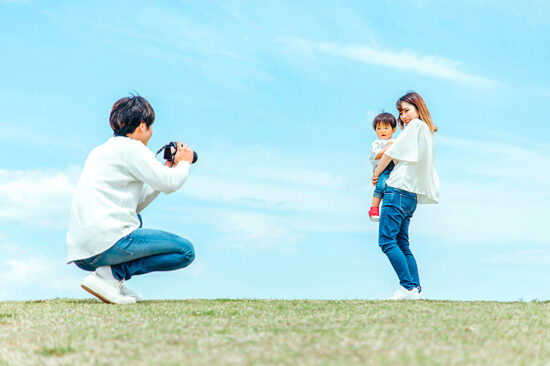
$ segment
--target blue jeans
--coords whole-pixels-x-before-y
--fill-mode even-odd
[[[377,197],[382,199],[384,196],[385,191],[386,187],[386,181],[394,167],[394,164],[392,160],[389,164],[380,175],[373,194],[374,197]]]
[[[417,206],[417,198],[416,194],[388,186],[386,189],[381,211],[379,229],[379,245],[382,251],[387,255],[389,260],[399,279],[400,285],[409,290],[417,287],[420,289],[420,283],[417,265],[416,261],[409,247],[409,241],[408,230],[410,221]]]
[[[94,271],[97,267],[110,265],[114,278],[128,280],[134,275],[138,275],[156,271],[168,271],[180,269],[189,265],[194,259],[195,255],[193,246],[189,241],[174,234],[159,230],[145,229],[141,227],[116,242],[113,246],[104,252],[92,257],[74,262],[78,267],[87,271]]]

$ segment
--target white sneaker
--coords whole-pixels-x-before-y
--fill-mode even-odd
[[[419,296],[420,296],[417,288],[413,288],[412,290],[408,290],[401,286],[400,286],[388,300],[416,300],[420,298]]]
[[[122,287],[120,288],[121,292],[122,295],[134,298],[136,301],[140,301],[143,299],[141,295],[133,291],[127,287],[125,286],[124,281],[122,283]]]
[[[119,304],[132,304],[136,302],[135,298],[123,295],[121,292],[121,288],[123,285],[123,281],[102,279],[94,272],[84,278],[81,284],[82,288],[102,301],[106,303]]]

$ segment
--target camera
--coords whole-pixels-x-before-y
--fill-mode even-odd
[[[164,150],[164,154],[163,158],[166,160],[171,161],[169,162],[174,163],[174,158],[177,151],[177,142],[172,141],[159,149],[156,154],[157,155],[162,151]],[[191,164],[193,164],[197,161],[198,157],[197,153],[193,150],[193,159]],[[174,151],[173,153],[171,147],[174,147]]]

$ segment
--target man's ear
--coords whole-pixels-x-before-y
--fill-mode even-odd
[[[142,121],[139,126],[141,131],[142,132],[148,131],[147,130],[147,126],[145,122],[146,121]]]

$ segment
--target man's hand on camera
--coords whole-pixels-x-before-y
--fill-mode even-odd
[[[178,140],[177,145],[178,147],[177,152],[174,156],[174,161],[173,165],[172,162],[168,161],[165,162],[165,166],[169,167],[173,167],[177,165],[180,161],[186,161],[190,163],[191,164],[193,160],[194,155],[193,150],[192,151],[186,143],[182,145],[181,144]],[[171,151],[173,154],[175,150],[174,147],[171,147]]]
[[[193,150],[191,150],[187,144],[188,143],[184,143],[182,146],[180,141],[177,142],[178,150],[174,158],[174,161],[176,165],[181,161],[186,161],[191,164],[193,160]]]

